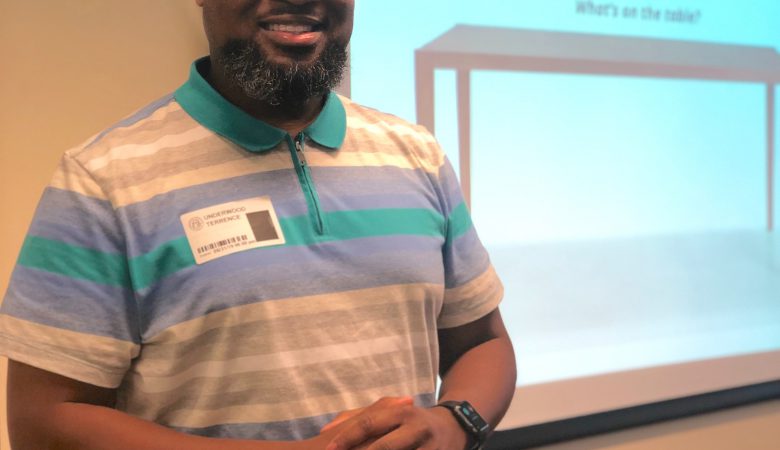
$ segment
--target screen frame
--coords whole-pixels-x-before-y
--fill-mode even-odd
[[[683,417],[780,397],[780,350],[644,368],[634,370],[518,387],[509,410],[486,448],[498,450],[527,448]]]
[[[519,450],[557,443],[625,429],[727,409],[780,398],[780,379],[773,381],[659,402],[584,416],[496,432],[489,440],[484,448],[488,450]]]

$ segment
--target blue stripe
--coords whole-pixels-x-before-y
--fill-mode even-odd
[[[128,224],[127,228],[132,233],[126,237],[129,257],[133,258],[149,252],[163,244],[184,235],[179,216],[193,211],[229,202],[262,196],[270,196],[278,215],[291,216],[306,214],[305,205],[294,171],[285,169],[277,171],[247,175],[172,191],[154,197],[146,201],[118,208],[117,212],[121,221]],[[300,197],[299,205],[294,201],[283,202],[275,199]]]
[[[477,235],[475,228],[471,227],[469,230],[454,240],[451,244],[444,247],[445,283],[445,288],[452,288],[460,286],[470,281],[481,274],[489,267],[490,263],[488,254],[481,243]]]
[[[444,285],[441,251],[444,238],[410,236],[390,236],[329,242],[311,246],[283,247],[267,247],[232,254],[204,264],[186,268],[161,280],[156,284],[137,293],[141,300],[143,336],[147,339],[171,326],[219,310],[270,300],[406,283],[430,283]]]
[[[21,266],[17,266],[13,273],[6,296],[0,308],[2,313],[21,319],[49,326],[67,330],[139,343],[137,309],[133,295],[129,290],[115,286],[103,285]]]
[[[116,123],[103,131],[94,138],[90,143],[85,146],[85,149],[95,144],[112,131],[121,128],[128,127],[152,115],[157,110],[169,104],[174,99],[172,93],[171,93],[155,101],[139,110],[132,115]]]
[[[89,197],[73,192],[50,187],[45,190],[28,233],[29,236],[37,236],[107,253],[121,253],[125,247],[117,229],[118,224],[110,202]]]
[[[320,430],[338,414],[332,413],[319,416],[293,420],[263,423],[224,424],[201,428],[193,428],[173,427],[174,430],[184,433],[206,437],[230,439],[259,440],[279,441],[302,440],[311,438],[319,434]],[[414,397],[415,404],[422,407],[432,407],[436,402],[435,393],[419,394]]]
[[[324,415],[296,420],[261,423],[227,424],[201,428],[190,428],[172,427],[177,431],[188,434],[214,438],[272,441],[283,441],[304,440],[318,435],[320,430],[328,423],[334,419],[337,414],[333,413]]]
[[[177,190],[156,196],[146,201],[119,208],[117,212],[121,220],[128,224],[127,228],[132,234],[126,237],[129,257],[133,258],[149,252],[165,243],[183,236],[184,232],[179,219],[182,214],[224,203],[261,196],[270,196],[278,217],[294,217],[308,214],[306,202],[294,171],[290,169],[247,175]],[[325,212],[380,208],[428,208],[440,212],[441,208],[425,173],[421,171],[386,167],[374,168],[313,168],[313,175]],[[404,177],[413,179],[411,183],[399,182]],[[409,184],[416,187],[410,190]]]
[[[448,159],[445,159],[445,163],[440,167],[439,176],[439,180],[445,205],[445,211],[442,215],[447,216],[464,201],[463,195],[459,181]]]
[[[436,193],[435,187],[431,182],[429,174],[421,169],[407,169],[388,166],[386,167],[312,167],[312,174],[323,207],[328,211],[358,209],[383,208],[422,208],[431,209],[444,216],[443,210]]]

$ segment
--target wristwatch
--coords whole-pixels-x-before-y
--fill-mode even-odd
[[[465,401],[445,401],[435,405],[449,409],[458,422],[470,438],[470,443],[472,443],[467,450],[477,450],[481,449],[487,439],[490,429],[489,424],[480,416],[469,402]]]

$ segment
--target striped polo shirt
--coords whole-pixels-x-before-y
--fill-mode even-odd
[[[381,396],[413,395],[420,406],[435,402],[439,350],[436,329],[456,327],[483,317],[498,306],[503,290],[473,227],[452,169],[432,136],[423,129],[330,93],[318,118],[295,138],[246,114],[219,95],[201,76],[209,61],[205,58],[193,64],[189,80],[176,91],[66,153],[38,206],[0,311],[0,355],[94,385],[118,389],[118,410],[185,432],[216,437],[286,440],[310,438],[338,412],[371,404]]]

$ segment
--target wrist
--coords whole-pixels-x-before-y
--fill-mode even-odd
[[[437,405],[429,409],[430,411],[438,417],[448,440],[448,445],[444,448],[461,449],[468,450],[473,443],[473,439],[463,428],[451,412],[447,408]]]
[[[449,400],[447,401],[441,401],[437,406],[447,409],[458,424],[465,433],[468,439],[468,450],[477,450],[481,449],[487,439],[490,430],[490,426],[468,401],[459,401]]]

